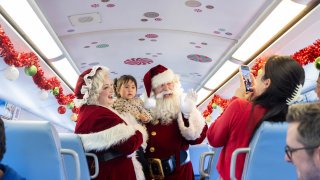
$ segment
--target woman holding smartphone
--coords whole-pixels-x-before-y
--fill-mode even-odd
[[[272,56],[267,61],[261,73],[255,79],[251,73],[252,86],[250,91],[246,91],[243,75],[240,79],[240,87],[236,90],[235,94],[227,108],[225,110],[210,127],[207,133],[208,143],[214,147],[223,147],[217,165],[217,169],[222,179],[226,180],[230,179],[230,169],[231,157],[234,150],[238,148],[244,148],[249,146],[250,140],[254,133],[259,127],[263,121],[284,122],[286,114],[288,110],[288,104],[290,104],[298,97],[304,83],[305,75],[302,66],[288,56]],[[237,179],[241,179],[245,156],[243,153],[237,158],[236,177]]]

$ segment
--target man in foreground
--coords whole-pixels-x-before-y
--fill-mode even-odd
[[[298,180],[313,180],[320,179],[320,115],[320,104],[315,103],[313,104],[296,104],[291,106],[287,115],[288,128],[287,133],[285,152],[286,152],[285,159],[289,162],[296,166],[297,170]]]

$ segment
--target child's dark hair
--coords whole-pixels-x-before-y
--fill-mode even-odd
[[[130,81],[134,82],[134,83],[137,89],[137,82],[135,78],[133,76],[129,75],[123,75],[119,78],[115,78],[114,81],[114,91],[117,97],[119,98],[121,97],[119,93],[119,91],[122,85],[128,83]]]

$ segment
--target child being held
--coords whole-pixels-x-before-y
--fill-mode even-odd
[[[113,108],[121,114],[124,113],[129,113],[142,123],[149,123],[152,118],[152,117],[148,111],[143,107],[143,102],[140,98],[136,97],[137,89],[137,82],[135,78],[133,76],[129,75],[123,75],[119,78],[114,80],[114,84],[115,92],[117,99],[113,104]]]

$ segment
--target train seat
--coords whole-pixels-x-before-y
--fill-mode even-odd
[[[6,143],[7,150],[4,156],[2,163],[8,165],[17,171],[19,174],[27,179],[38,180],[46,179],[47,180],[66,180],[66,173],[61,153],[71,153],[76,159],[77,155],[74,151],[67,149],[61,149],[60,142],[56,131],[50,123],[46,121],[5,121]],[[78,167],[77,160],[75,160],[75,166]]]
[[[86,180],[95,178],[98,174],[97,169],[95,174],[91,177],[90,178],[90,174],[86,156],[91,155],[87,153],[86,154],[83,147],[82,142],[79,136],[75,134],[71,133],[59,133],[59,136],[61,143],[62,148],[72,149],[72,150],[76,151],[79,157],[80,163],[80,172],[81,174],[80,179],[82,180]],[[70,155],[64,155],[64,159],[66,166],[66,170],[70,173],[66,174],[68,175],[68,179],[75,179],[76,176],[75,171],[76,173],[75,168],[73,165],[74,161]]]
[[[274,179],[272,180],[289,179],[297,179],[294,166],[291,164],[286,162],[284,158],[285,156],[284,148],[286,144],[286,137],[287,123],[278,123],[264,122],[259,129],[258,129],[251,142],[249,148],[240,148],[235,151],[232,156],[230,174],[231,178],[235,178],[235,161],[237,154],[245,152],[247,153],[242,179],[251,180],[257,179],[262,180],[267,180]]]
[[[200,174],[200,179],[207,180],[217,180],[219,177],[220,176],[216,168],[220,153],[222,148],[213,148],[213,150],[211,151],[205,152],[201,154],[200,159],[200,168],[199,166]]]
[[[200,155],[205,152],[209,151],[209,149],[208,145],[204,143],[204,144],[193,145],[189,147],[190,159],[192,163],[195,177],[195,179],[200,179],[200,173],[199,169],[200,159]]]

